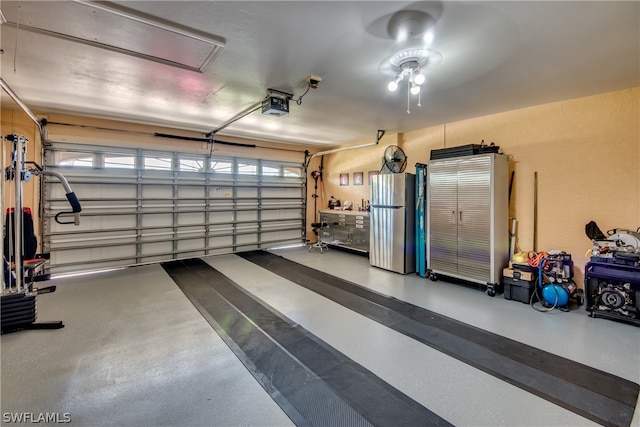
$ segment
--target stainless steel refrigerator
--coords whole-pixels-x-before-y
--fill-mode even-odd
[[[403,274],[416,272],[415,253],[415,175],[408,173],[398,173],[394,174],[380,174],[372,177],[370,205],[370,252],[369,257],[371,265]]]

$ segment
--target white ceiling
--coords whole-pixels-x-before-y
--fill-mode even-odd
[[[7,22],[1,26],[1,77],[33,112],[64,112],[208,132],[213,131],[264,99],[269,88],[294,94],[289,113],[281,118],[252,112],[215,134],[286,142],[309,146],[340,145],[375,139],[378,128],[394,133],[550,102],[640,86],[640,1],[503,2],[299,1],[128,1],[123,2],[41,1],[2,1],[0,7]],[[384,60],[403,47],[427,47],[443,55],[439,64],[426,67],[427,80],[421,95],[422,108],[413,101],[408,115],[406,85],[393,94],[385,88],[392,77]],[[436,19],[430,45],[417,36],[400,43],[389,35],[388,24],[402,10],[426,11]],[[306,91],[308,75],[320,76],[322,82],[303,97],[299,106],[295,101]],[[186,64],[183,68],[141,57],[143,53]],[[168,27],[177,27],[182,34],[166,31]],[[119,49],[106,49],[101,43],[115,45]],[[2,102],[13,102],[2,92]],[[224,46],[217,54],[212,50],[216,46]],[[110,8],[109,13],[95,5]]]

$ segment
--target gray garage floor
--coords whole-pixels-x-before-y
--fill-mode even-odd
[[[38,297],[38,320],[64,320],[65,328],[54,331],[24,331],[1,336],[1,409],[4,424],[10,417],[55,414],[77,426],[239,426],[284,426],[293,424],[158,264],[98,274],[56,280],[58,291]],[[524,425],[592,426],[590,421],[402,335],[234,255],[209,257],[204,260],[261,300],[452,424],[463,426]],[[370,267],[366,258],[334,250],[324,254],[309,253],[306,247],[273,251],[290,259],[453,318],[635,382],[640,383],[640,330],[636,327],[607,320],[590,318],[582,308],[569,312],[540,313],[519,302],[489,297],[479,290],[441,281],[433,282],[412,274],[404,276]],[[640,416],[636,407],[633,425],[640,425]]]

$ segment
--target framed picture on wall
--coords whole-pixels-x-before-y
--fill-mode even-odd
[[[341,173],[340,176],[340,186],[348,186],[349,184],[349,174],[347,173]]]
[[[363,185],[363,172],[354,172],[353,175],[353,184],[354,186],[359,185]]]
[[[368,182],[370,186],[372,182],[372,177],[378,175],[378,171],[369,171],[368,174]]]

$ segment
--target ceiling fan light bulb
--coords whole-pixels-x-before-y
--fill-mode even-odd
[[[432,28],[425,32],[423,36],[423,40],[427,46],[431,45],[433,42],[434,36],[434,32]]]
[[[416,95],[420,93],[420,87],[417,85],[413,85],[410,90],[411,94]]]
[[[414,74],[414,83],[417,85],[421,85],[425,82],[426,78],[422,73],[418,72],[417,74]]]
[[[398,83],[394,80],[394,81],[389,82],[388,86],[388,90],[394,92],[392,91],[396,91],[398,87]]]
[[[399,42],[406,41],[409,37],[409,35],[406,29],[404,28],[400,28],[397,33],[396,40]]]

